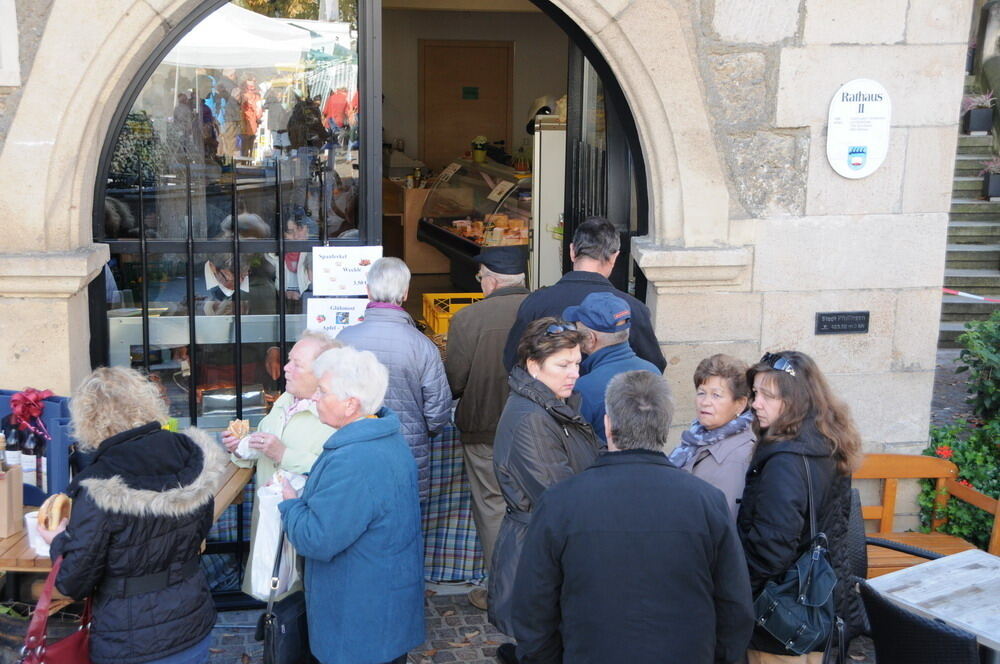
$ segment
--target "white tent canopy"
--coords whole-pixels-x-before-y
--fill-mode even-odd
[[[267,17],[228,3],[206,17],[181,39],[162,61],[166,64],[185,67],[224,68],[246,69],[271,67],[298,63],[303,53],[309,50],[311,43],[310,34],[302,29],[289,25],[284,21]]]

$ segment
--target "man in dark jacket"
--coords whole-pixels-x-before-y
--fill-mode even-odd
[[[582,375],[575,386],[581,395],[581,414],[591,425],[602,441],[606,443],[604,430],[605,392],[608,385],[615,376],[627,371],[642,370],[660,374],[656,366],[636,355],[629,345],[631,315],[627,302],[611,293],[595,292],[586,296],[580,305],[568,307],[563,313],[563,320],[576,323],[577,329],[585,338],[582,349],[587,355],[580,367]]]
[[[572,662],[576,664],[616,662],[698,664],[742,662],[754,623],[749,582],[739,543],[723,494],[703,481],[670,466],[662,452],[674,409],[666,380],[647,371],[632,371],[616,376],[608,387],[606,426],[608,449],[589,469],[550,488],[539,502],[527,533],[514,590],[516,652],[521,664]]]
[[[609,292],[627,301],[632,315],[631,347],[639,357],[652,363],[662,372],[667,366],[654,333],[649,308],[636,298],[615,288],[608,279],[619,253],[620,243],[618,232],[608,220],[602,217],[590,217],[576,229],[569,253],[574,268],[553,285],[536,291],[526,298],[519,309],[517,318],[507,338],[503,359],[505,368],[509,371],[515,363],[517,345],[526,326],[534,320],[548,316],[560,316],[566,307],[579,304],[591,292]]]
[[[521,246],[485,248],[475,259],[481,265],[477,277],[481,284],[485,299],[457,312],[450,323],[445,368],[453,396],[459,399],[455,419],[461,435],[466,472],[469,479],[472,501],[472,512],[487,566],[491,563],[494,543],[504,515],[505,505],[493,468],[493,441],[497,424],[508,394],[507,373],[502,362],[503,344],[516,316],[517,309],[529,292],[524,286],[526,257]],[[486,610],[486,590],[477,588],[469,593],[470,602],[479,608]]]

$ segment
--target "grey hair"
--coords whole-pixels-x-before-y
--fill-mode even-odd
[[[604,217],[592,216],[579,225],[574,233],[573,240],[573,249],[577,258],[588,257],[603,262],[609,262],[620,249],[620,237],[618,231],[612,223]]]
[[[489,269],[484,265],[482,269],[484,276],[490,276],[496,280],[499,288],[521,286],[525,284],[525,273],[511,274],[503,274],[495,272]]]
[[[371,351],[360,351],[348,345],[324,351],[313,363],[313,371],[327,390],[341,400],[353,397],[358,399],[363,416],[375,414],[382,406],[388,385],[389,375],[388,370]]]
[[[409,269],[402,260],[392,257],[383,257],[373,263],[367,275],[367,284],[371,299],[377,302],[383,302],[401,305],[408,290],[411,274]]]
[[[602,347],[614,345],[627,342],[629,338],[629,330],[627,329],[611,333],[594,330],[592,330],[597,336]]]
[[[336,340],[328,335],[325,331],[319,330],[311,330],[307,329],[302,332],[299,337],[299,341],[311,340],[317,343],[319,350],[316,357],[330,349],[342,347],[343,343]]]
[[[605,395],[605,405],[611,428],[611,439],[618,449],[642,449],[661,452],[666,443],[674,412],[674,403],[670,388],[664,377],[649,371],[638,370],[620,373],[609,382]]]

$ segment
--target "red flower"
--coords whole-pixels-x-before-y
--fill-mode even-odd
[[[952,458],[954,453],[951,447],[947,445],[940,445],[935,448],[935,454],[940,457],[946,459]]]
[[[973,485],[967,480],[965,479],[961,479],[956,482],[959,484],[972,488]]]

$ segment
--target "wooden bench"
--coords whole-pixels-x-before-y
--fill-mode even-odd
[[[898,484],[900,479],[934,479],[937,491],[936,502],[939,510],[943,510],[951,498],[957,498],[982,509],[995,516],[987,552],[1000,556],[1000,500],[992,498],[970,487],[957,483],[958,469],[954,463],[937,457],[912,455],[872,454],[866,456],[861,466],[852,477],[857,480],[882,480],[881,505],[861,507],[863,520],[878,520],[877,530],[868,535],[946,555],[976,548],[972,544],[958,537],[938,532],[946,519],[934,519],[929,533],[909,532],[895,532],[893,526]],[[925,562],[927,559],[874,545],[867,545],[869,579]]]

